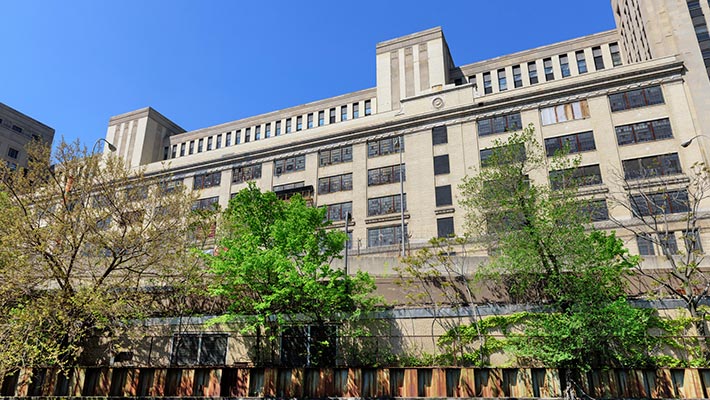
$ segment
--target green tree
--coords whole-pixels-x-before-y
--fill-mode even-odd
[[[655,292],[682,300],[698,336],[699,356],[707,363],[710,359],[710,336],[707,327],[708,309],[701,304],[710,292],[710,273],[701,266],[705,259],[705,253],[700,242],[700,229],[707,217],[704,208],[710,196],[710,169],[703,163],[694,164],[685,174],[688,179],[658,179],[661,169],[660,161],[652,164],[646,164],[639,170],[632,174],[617,177],[623,191],[609,194],[609,201],[616,206],[626,209],[632,217],[623,219],[611,218],[613,222],[620,228],[632,234],[652,247],[657,247],[666,264],[664,268],[645,269],[638,263],[635,273],[653,282]],[[646,185],[642,182],[653,182],[652,190]],[[680,241],[675,239],[678,232]]]
[[[374,289],[374,281],[368,274],[359,271],[354,275],[347,275],[344,270],[333,268],[330,263],[341,254],[346,238],[344,232],[328,229],[330,222],[325,219],[325,209],[309,207],[300,196],[294,196],[288,201],[282,201],[272,192],[262,192],[251,182],[248,187],[237,193],[224,213],[217,254],[208,257],[216,282],[210,291],[215,295],[226,297],[230,301],[229,313],[220,320],[237,321],[243,324],[243,332],[260,332],[271,338],[277,337],[285,326],[302,325],[315,325],[319,327],[342,322],[372,308],[377,299],[370,295]]]
[[[487,247],[491,258],[479,271],[477,279],[490,279],[507,288],[513,301],[547,307],[547,311],[524,319],[524,334],[516,349],[520,358],[553,367],[584,369],[594,366],[639,364],[646,360],[649,342],[647,312],[632,307],[625,302],[625,276],[638,262],[638,258],[629,256],[622,243],[614,234],[594,230],[590,216],[595,211],[593,202],[580,197],[577,188],[581,179],[576,172],[580,160],[563,155],[552,158],[549,164],[534,136],[532,124],[518,133],[514,133],[505,141],[496,141],[490,157],[476,175],[465,178],[461,186],[463,206],[467,209],[469,233]],[[537,182],[550,168],[555,171],[552,185]]]
[[[190,209],[193,198],[181,185],[174,185],[168,177],[146,177],[142,171],[131,170],[120,158],[109,155],[101,156],[90,154],[78,143],[68,144],[61,142],[51,158],[49,149],[35,143],[28,145],[29,168],[12,171],[4,166],[0,167],[0,333],[0,375],[9,369],[21,366],[53,365],[63,367],[75,364],[90,337],[100,335],[106,338],[116,337],[128,321],[148,314],[158,295],[163,295],[164,291],[142,290],[147,287],[188,288],[200,279],[200,266],[188,250],[188,232],[192,223]]]

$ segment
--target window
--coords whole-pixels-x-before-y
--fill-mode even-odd
[[[215,334],[179,334],[174,336],[173,341],[172,364],[179,366],[187,366],[200,365],[209,366],[224,365],[226,362],[227,344],[228,336]]]
[[[649,194],[636,194],[630,196],[630,202],[634,216],[641,217],[645,216],[666,214],[687,212],[689,210],[688,195],[687,190],[682,189],[680,190]]]
[[[368,247],[377,247],[394,245],[398,245],[402,240],[402,229],[400,225],[395,225],[386,227],[372,228],[368,229]],[[405,236],[407,233],[407,228],[405,225]]]
[[[521,144],[516,145],[508,145],[500,147],[480,150],[480,156],[481,166],[485,167],[493,164],[493,159],[494,153],[498,153],[497,156],[503,159],[499,162],[510,162],[514,161],[521,162],[526,159],[525,145]]]
[[[180,148],[180,157],[185,156],[185,149],[186,145],[185,143],[181,143]]]
[[[285,133],[287,133],[287,134],[292,132],[292,120],[291,118],[287,118],[286,120]]]
[[[620,111],[664,103],[664,100],[660,86],[653,86],[645,88],[639,89],[613,94],[608,96],[610,103],[612,112]]]
[[[345,203],[332,204],[326,206],[326,218],[331,221],[345,221],[349,213],[352,219],[352,202],[343,202]]]
[[[194,152],[195,143],[194,140],[189,142],[189,153],[191,156]]]
[[[203,151],[204,139],[199,139],[198,142],[197,152],[199,153]]]
[[[515,66],[514,65],[512,69],[513,73],[514,85],[515,88],[522,87],[523,83],[522,80],[522,76],[520,64]]]
[[[507,90],[507,81],[506,76],[505,69],[500,69],[497,71],[499,86],[499,91],[503,91]]]
[[[215,147],[217,149],[221,148],[222,142],[222,134],[220,134],[216,136],[216,140]]]
[[[16,132],[21,133],[23,132],[23,128],[13,124],[11,128],[12,130]]]
[[[7,153],[8,157],[12,158],[13,159],[17,159],[19,155],[19,151],[18,150],[13,148],[9,148]]]
[[[318,183],[318,194],[324,194],[333,193],[343,191],[348,191],[352,190],[352,173],[345,174],[339,175],[329,177],[319,178]]]
[[[341,121],[346,121],[347,119],[347,106],[342,106],[340,107],[341,113]]]
[[[514,113],[512,114],[497,116],[484,119],[480,119],[477,121],[478,135],[483,136],[517,130],[522,128],[521,113]]]
[[[321,167],[324,166],[346,162],[352,162],[352,146],[345,146],[339,148],[327,150],[323,150],[319,152],[319,164]]]
[[[271,123],[266,123],[265,126],[265,138],[267,138],[271,137]]]
[[[163,156],[163,160],[167,160],[169,155],[170,146],[165,146],[164,149]]]
[[[654,256],[655,254],[654,245],[651,239],[648,234],[642,234],[644,233],[636,235],[636,240],[639,251],[639,255],[646,256]]]
[[[284,174],[300,171],[305,169],[305,155],[301,155],[293,157],[277,160],[274,161],[274,176],[278,176]]]
[[[256,141],[261,139],[261,126],[256,126],[255,129],[254,140]]]
[[[447,153],[446,155],[434,156],[434,175],[450,174],[449,156]]]
[[[253,165],[237,167],[233,168],[232,183],[239,183],[261,178],[262,170],[262,164],[255,164]]]
[[[371,104],[371,100],[365,100],[364,104],[365,110],[365,116],[370,116],[372,113]]]
[[[622,61],[619,47],[618,43],[611,43],[609,46],[610,51],[613,65],[614,67],[622,65]]]
[[[448,141],[447,128],[444,124],[443,126],[439,126],[432,128],[432,141],[433,145],[446,144]]]
[[[625,179],[630,180],[640,179],[677,174],[682,173],[681,167],[677,153],[665,154],[640,158],[625,160],[622,161]]]
[[[336,110],[335,108],[331,108],[329,111],[329,123],[332,124],[336,122]]]
[[[581,74],[585,73],[589,70],[587,68],[586,61],[584,51],[577,51],[575,54],[576,59],[577,63],[578,71]]]
[[[367,145],[368,147],[368,156],[369,158],[395,153],[399,153],[400,151],[404,151],[404,142],[402,136],[388,138],[372,141],[368,141]]]
[[[606,200],[593,200],[588,202],[581,207],[581,211],[584,215],[588,216],[591,222],[605,221],[609,219],[608,209]]]
[[[615,127],[617,141],[620,146],[623,145],[653,141],[672,138],[673,136],[669,118],[659,119],[660,120],[649,121]]]
[[[532,62],[528,62],[528,69],[529,79],[531,84],[535,84],[538,83],[537,66],[535,62],[534,61]]]
[[[558,151],[568,148],[569,153],[575,153],[589,151],[596,149],[595,143],[592,130],[584,132],[545,139],[546,156],[553,156]]]
[[[280,136],[281,134],[281,121],[276,121],[275,124],[275,136]]]
[[[227,132],[225,136],[225,147],[227,147],[231,146],[231,142],[232,134],[231,132]]]
[[[274,186],[272,189],[273,193],[274,192],[290,191],[294,189],[302,188],[304,187],[304,183],[305,182],[301,181],[300,182],[296,182],[280,185]]]
[[[447,185],[443,186],[439,186],[435,187],[436,207],[448,206],[452,205],[452,198],[451,185]]]
[[[359,116],[359,103],[353,103],[352,107],[353,111],[353,119],[358,118]]]
[[[314,123],[313,118],[314,118],[312,113],[308,113],[310,114],[307,114],[307,129],[309,129],[313,128],[314,125],[312,124]]]
[[[437,238],[443,238],[455,236],[454,227],[454,222],[453,217],[448,217],[442,218],[437,219]]]
[[[195,201],[192,206],[192,210],[210,210],[215,209],[218,204],[219,199],[218,195],[214,197],[200,199]]]
[[[682,232],[682,238],[684,242],[685,248],[684,250],[688,252],[693,252],[702,253],[703,251],[699,233],[697,229],[693,230],[687,230]]]
[[[549,175],[551,186],[554,190],[570,187],[579,187],[595,185],[599,185],[603,183],[599,165],[595,164],[596,165],[582,166],[576,168],[551,171]]]
[[[489,94],[493,91],[492,87],[491,76],[490,72],[487,72],[483,74],[484,92],[485,94]]]
[[[318,126],[323,126],[325,123],[324,111],[319,111],[318,114]]]
[[[554,74],[552,60],[551,58],[547,58],[543,60],[543,62],[544,72],[546,81],[550,81],[554,80]]]
[[[589,109],[587,99],[579,101],[543,108],[540,110],[542,123],[543,126],[558,123],[588,118],[590,117]]]
[[[207,188],[212,187],[219,186],[221,182],[221,172],[214,172],[210,173],[195,175],[193,185],[193,190],[198,190]]]
[[[213,138],[214,137],[210,136],[207,141],[207,149],[205,150],[209,151],[212,150],[213,146]]]
[[[312,325],[295,326],[285,327],[281,337],[281,365],[288,367],[320,366],[330,365],[336,358],[337,327],[333,325],[320,326]],[[279,373],[279,381],[282,379]]]
[[[568,54],[564,54],[559,56],[559,62],[562,75],[562,77],[569,77],[571,74],[569,63]]]
[[[245,131],[245,137],[244,142],[246,143],[250,142],[251,138],[251,128],[246,128]]]
[[[296,131],[301,131],[302,129],[302,116],[298,116],[296,120]]]
[[[665,255],[673,255],[678,254],[678,246],[675,235],[675,232],[658,232],[658,239],[661,250]]]
[[[400,173],[403,181],[406,181],[406,170],[404,165],[401,166],[401,172],[399,164],[398,165],[390,166],[372,169],[368,170],[368,186],[373,186],[393,183],[400,182]]]
[[[604,63],[603,58],[602,51],[600,47],[593,47],[592,49],[592,53],[596,71],[603,70],[604,68]]]
[[[402,209],[402,202],[399,194],[386,196],[368,199],[368,217],[382,215],[397,213],[401,213],[403,209],[407,210],[406,194],[403,195],[403,201],[404,205]]]
[[[177,144],[176,144],[172,146],[171,154],[171,158],[176,158],[177,154]]]

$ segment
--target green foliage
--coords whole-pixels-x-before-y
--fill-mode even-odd
[[[478,351],[482,361],[492,352],[511,345],[520,360],[545,366],[581,369],[604,365],[631,366],[648,364],[652,342],[648,332],[651,327],[649,311],[632,308],[625,300],[625,277],[639,261],[638,257],[630,256],[614,233],[596,232],[591,224],[591,202],[578,194],[577,187],[580,182],[574,175],[580,159],[558,154],[548,162],[535,138],[534,129],[531,125],[520,132],[511,134],[507,141],[496,141],[492,156],[476,176],[465,178],[461,186],[471,235],[487,246],[491,255],[489,262],[478,273],[476,279],[498,282],[500,286],[506,287],[512,300],[546,306],[551,312],[527,314],[519,321],[518,333],[505,332],[510,326],[499,321],[493,321],[505,336],[504,340],[483,344]],[[559,171],[554,191],[546,182],[537,184],[535,174],[550,169]]]
[[[329,222],[325,220],[325,209],[309,207],[300,196],[295,196],[288,201],[280,201],[273,192],[262,192],[251,182],[248,187],[236,194],[224,214],[217,255],[206,256],[216,280],[211,289],[212,294],[228,298],[231,303],[228,314],[220,320],[239,320],[245,332],[253,332],[260,328],[268,335],[278,334],[273,329],[288,323],[316,324],[320,325],[359,317],[359,312],[371,310],[378,300],[370,294],[374,289],[374,281],[368,274],[359,271],[354,275],[346,275],[343,270],[331,268],[330,261],[339,257],[347,237],[342,231],[328,230]]]
[[[182,288],[199,287],[204,268],[188,251],[187,232],[192,220],[189,210],[195,196],[179,185],[167,191],[170,178],[166,176],[145,176],[142,171],[132,169],[119,158],[108,155],[100,157],[89,153],[78,143],[59,143],[52,158],[49,149],[35,141],[27,146],[29,169],[12,171],[4,164],[0,164],[0,300],[0,374],[19,366],[75,366],[88,340],[100,335],[109,342],[124,331],[127,321],[140,318],[157,308],[157,304],[174,306],[160,290],[140,290],[145,286],[169,286],[172,293],[180,293]]]

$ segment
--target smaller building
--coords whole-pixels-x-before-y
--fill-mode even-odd
[[[25,149],[26,145],[32,140],[39,140],[51,147],[56,130],[0,102],[0,160],[6,163],[13,169],[27,166],[27,153]]]

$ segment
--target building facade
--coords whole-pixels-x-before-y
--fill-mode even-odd
[[[0,102],[0,160],[13,169],[27,166],[27,154],[24,147],[32,140],[37,140],[41,141],[51,147],[55,131],[54,129]]]
[[[349,214],[352,254],[397,255],[402,234],[401,223],[403,217],[408,246],[423,246],[430,238],[464,232],[465,214],[457,201],[461,179],[480,168],[497,140],[530,124],[548,154],[566,145],[581,158],[580,172],[585,178],[584,194],[595,200],[597,227],[613,229],[610,219],[632,219],[631,211],[608,202],[609,194],[623,193],[630,181],[662,200],[682,193],[683,175],[697,162],[707,162],[710,140],[700,138],[684,149],[681,143],[710,131],[710,39],[707,28],[710,5],[707,1],[665,0],[611,0],[617,29],[465,65],[456,65],[440,27],[379,43],[376,47],[376,87],[188,132],[150,107],[110,118],[106,138],[131,165],[145,167],[148,173],[165,173],[200,193],[195,207],[226,206],[232,194],[254,181],[262,190],[272,190],[284,198],[299,192],[317,206],[324,206],[335,227],[343,229]],[[650,256],[660,251],[629,234],[625,238],[631,251]],[[538,182],[549,182],[549,171],[539,171],[530,178]],[[651,177],[637,171],[656,164]],[[682,240],[680,228],[675,239]]]

